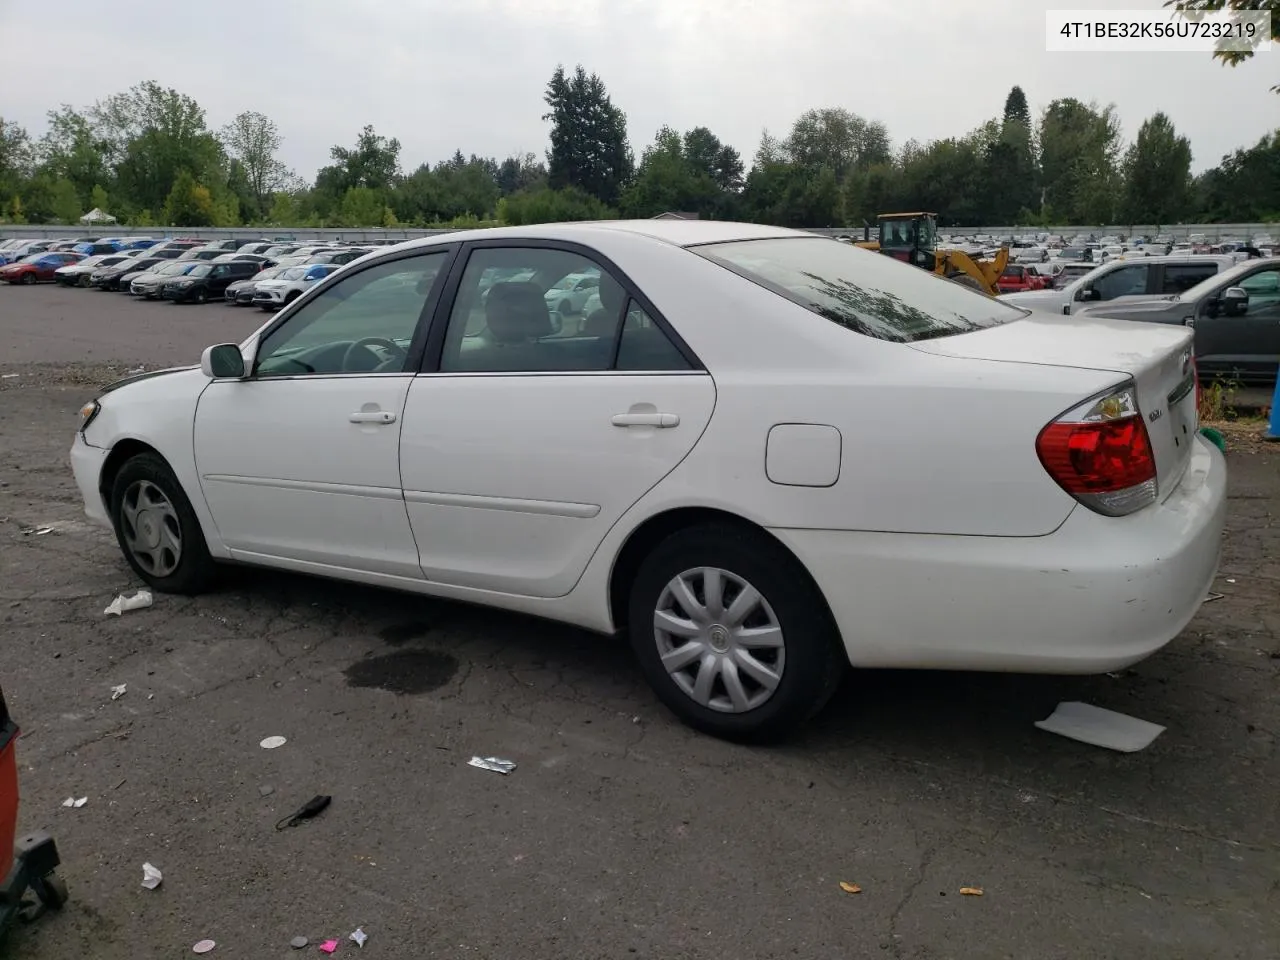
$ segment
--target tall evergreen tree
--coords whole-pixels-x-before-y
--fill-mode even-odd
[[[567,75],[562,65],[558,66],[548,84],[544,99],[550,110],[542,119],[551,121],[551,148],[548,155],[551,188],[578,187],[607,205],[615,205],[633,174],[634,162],[627,138],[625,113],[613,104],[601,79],[578,65],[572,76]]]

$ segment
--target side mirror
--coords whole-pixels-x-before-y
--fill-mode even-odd
[[[1084,302],[1091,299],[1091,288],[1087,286],[1082,286],[1076,293],[1073,299],[1078,302]]]
[[[1247,312],[1249,298],[1246,290],[1238,285],[1226,289],[1222,295],[1222,303],[1225,313],[1230,316],[1238,316]]]
[[[238,345],[225,343],[208,347],[203,352],[201,358],[201,369],[203,374],[212,379],[239,379],[245,377],[245,361]]]

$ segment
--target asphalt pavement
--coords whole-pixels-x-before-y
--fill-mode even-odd
[[[220,592],[194,599],[158,595],[153,607],[108,618],[102,611],[118,593],[138,587],[109,532],[87,525],[66,459],[78,409],[99,384],[129,369],[195,362],[204,345],[244,337],[265,315],[237,308],[133,303],[124,295],[45,287],[0,289],[0,683],[20,724],[21,830],[48,828],[57,838],[72,899],[63,911],[14,932],[8,955],[25,960],[173,958],[209,937],[219,958],[310,956],[325,938],[341,940],[337,956],[404,958],[1085,958],[1280,957],[1280,706],[1275,695],[1280,674],[1280,448],[1232,434],[1229,531],[1215,599],[1168,648],[1127,672],[1092,678],[893,672],[853,674],[827,710],[793,742],[763,750],[719,742],[680,727],[647,690],[623,642],[516,616],[357,586],[247,569],[232,571]],[[1124,755],[1059,738],[1032,727],[1062,700],[1083,700],[1167,726],[1147,750]],[[315,820],[277,831],[277,822],[318,794],[333,801]],[[517,761],[508,776],[467,765],[473,754]],[[144,861],[164,872],[158,890],[141,887]],[[362,949],[346,939],[359,926],[370,937]],[[288,944],[299,935],[313,944],[299,955]]]

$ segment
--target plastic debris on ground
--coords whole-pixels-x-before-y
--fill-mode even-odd
[[[268,750],[277,748],[283,745],[288,741],[284,736],[268,736],[260,742],[260,747]]]
[[[290,947],[296,950],[302,949],[308,946],[310,942],[308,938],[304,936],[299,936],[293,938],[290,942]]]
[[[363,932],[362,928],[358,928],[350,934],[348,939],[356,943],[361,949],[368,938],[367,934]]]
[[[204,954],[213,950],[216,945],[215,941],[209,939],[205,939],[197,942],[192,948],[193,953]]]
[[[143,863],[143,870],[144,876],[141,885],[145,888],[151,890],[157,889],[161,884],[163,880],[163,876],[160,870],[150,863]]]
[[[326,795],[319,795],[313,798],[292,814],[282,818],[276,824],[276,829],[281,830],[294,826],[304,821],[309,820],[317,816],[329,806],[332,798]]]
[[[327,954],[332,954],[338,949],[338,940],[327,940],[318,947],[320,951]]]
[[[1049,717],[1034,724],[1037,728],[1082,742],[1122,752],[1137,752],[1149,746],[1166,728],[1140,719],[1080,702],[1061,702]]]
[[[857,894],[862,892],[862,888],[856,884],[844,881],[839,882],[840,888],[845,892],[851,894]]]
[[[0,375],[0,379],[15,379],[20,377],[21,374],[13,373],[6,374]]]
[[[114,701],[119,699],[127,693],[127,684],[121,684],[112,687],[111,700]]]
[[[46,527],[41,527],[34,530],[34,535],[39,536],[46,535],[53,532],[53,527],[44,526]]]
[[[468,765],[506,775],[514,771],[518,765],[515,761],[502,759],[495,757],[486,757],[474,756],[468,761]]]
[[[267,785],[263,785],[258,788],[260,796],[264,798],[270,796],[274,791],[274,787]]]
[[[1215,593],[1211,592],[1204,598],[1203,602],[1206,603],[1222,599],[1225,595],[1221,593]]]
[[[131,594],[119,594],[104,610],[104,615],[114,615],[119,616],[129,611],[151,607],[153,603],[153,597],[151,591],[146,589],[141,589]]]
[[[69,797],[63,801],[62,806],[65,807],[82,808],[87,802],[87,796],[76,799],[77,798]]]
[[[983,896],[984,892],[982,888],[976,887],[961,887],[959,891],[961,895],[972,896]]]

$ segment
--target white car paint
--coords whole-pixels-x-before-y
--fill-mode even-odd
[[[645,221],[505,228],[434,237],[374,252],[322,281],[240,346],[251,361],[262,335],[368,264],[412,250],[443,250],[453,243],[522,240],[581,243],[624,269],[706,367],[682,372],[510,374],[425,372],[212,381],[197,368],[146,379],[106,393],[100,411],[71,447],[74,472],[91,519],[108,523],[99,484],[107,453],[123,443],[147,445],[165,456],[191,500],[212,556],[488,604],[609,632],[617,627],[609,596],[615,564],[628,539],[647,521],[686,508],[722,511],[766,530],[789,548],[821,588],[853,665],[1084,672],[1114,669],[1147,656],[1177,635],[1197,609],[1214,574],[1225,509],[1225,460],[1166,398],[1183,373],[1190,331],[1098,319],[1068,324],[1051,315],[1029,314],[995,327],[907,344],[859,335],[684,248],[683,244],[806,236],[773,227],[707,222]],[[1036,454],[1035,436],[1060,414],[1133,378],[1155,452],[1159,500],[1125,517],[1104,517],[1078,503],[1052,480]],[[975,310],[991,309],[989,299],[887,258],[843,246],[869,280],[921,296]],[[674,415],[669,429],[644,424],[659,415]],[[359,411],[390,420],[349,422]]]

